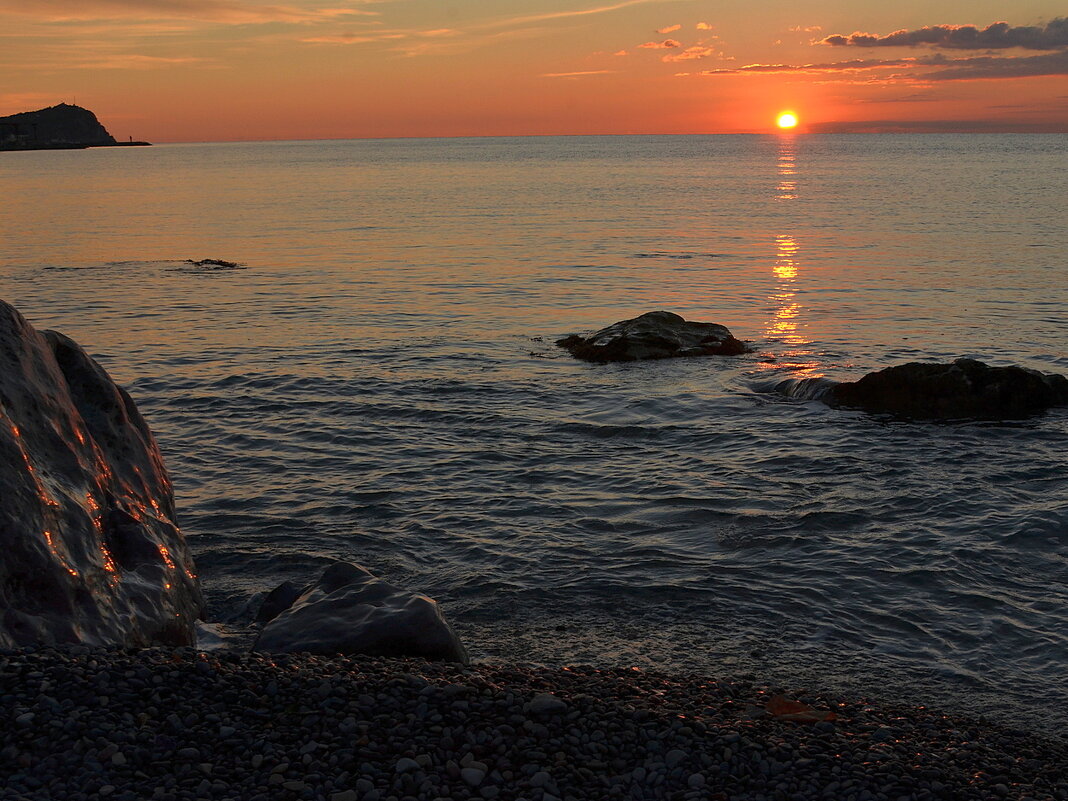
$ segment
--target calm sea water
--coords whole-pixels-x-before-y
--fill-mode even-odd
[[[437,598],[477,658],[624,664],[731,674],[745,672],[1042,724],[1054,721],[1068,691],[1068,410],[1012,424],[919,424],[892,421],[763,394],[768,379],[807,375],[848,378],[901,361],[965,356],[1068,374],[1068,219],[1068,136],[867,136],[534,138],[267,143],[1,154],[0,293],[39,326],[57,328],[82,342],[135,397],[160,439],[215,618],[240,623],[247,598],[286,579],[305,580],[331,560],[348,559]],[[553,347],[553,340],[656,308],[726,325],[756,348],[752,356],[609,366],[582,365]],[[246,269],[205,272],[182,262],[209,257],[239,261]]]

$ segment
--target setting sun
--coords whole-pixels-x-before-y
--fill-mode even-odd
[[[781,129],[793,129],[798,123],[798,117],[792,112],[787,111],[779,114],[776,120],[777,126]]]

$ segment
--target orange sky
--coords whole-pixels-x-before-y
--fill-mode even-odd
[[[93,109],[113,134],[159,142],[407,136],[763,132],[773,129],[776,113],[788,107],[799,113],[801,131],[870,130],[1068,131],[1068,21],[1057,17],[1064,9],[1047,0],[1005,2],[834,2],[650,0],[279,0],[0,0],[0,115],[71,101]]]

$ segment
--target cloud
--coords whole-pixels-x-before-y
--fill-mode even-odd
[[[681,47],[681,43],[679,41],[672,39],[667,39],[661,42],[648,42],[637,45],[637,47],[645,49],[668,49]]]
[[[817,25],[809,26],[798,26],[789,27],[788,31],[796,33],[818,33],[822,31],[822,27]]]
[[[204,59],[192,57],[161,57],[138,54],[116,54],[78,64],[76,68],[85,69],[107,69],[146,70],[166,68],[181,64],[204,63]]]
[[[1006,79],[1059,75],[1068,75],[1068,51],[1033,56],[1012,58],[985,56],[951,60],[945,63],[943,68],[923,76],[926,80],[944,81],[961,80]]]
[[[682,52],[665,55],[661,60],[665,62],[677,62],[704,58],[713,55],[715,51],[713,48],[697,45],[688,48]]]
[[[667,34],[681,29],[681,24],[677,24],[669,26],[657,30],[656,32],[660,34]]]
[[[697,30],[712,30],[713,26],[706,22],[698,22],[695,26]]]
[[[618,71],[613,70],[593,70],[589,71],[583,71],[559,73],[545,73],[539,77],[556,78],[574,78],[586,76],[608,74],[613,74]]]
[[[819,43],[836,46],[877,47],[912,47],[922,45],[950,49],[992,49],[1021,48],[1039,50],[1050,50],[1068,47],[1068,18],[1061,17],[1053,20],[1042,27],[1031,26],[1013,27],[1004,22],[996,22],[982,29],[972,25],[940,25],[911,30],[901,30],[882,36],[866,33],[856,32],[848,36],[837,34],[825,38]]]
[[[750,64],[739,67],[708,70],[689,74],[705,76],[716,76],[740,74],[841,74],[843,81],[852,82],[859,80],[857,73],[892,68],[905,68],[909,70],[893,76],[896,82],[916,82],[1011,79],[1059,75],[1068,75],[1068,50],[1041,55],[1016,57],[978,56],[951,59],[941,54],[915,58],[883,59],[857,59],[835,62],[792,65],[788,64]]]
[[[626,0],[614,4],[579,10],[553,12],[515,17],[482,24],[478,27],[484,28],[501,27],[554,20],[593,15],[609,12],[636,5],[660,2],[660,0]]]
[[[616,52],[612,55],[619,57],[626,56],[628,55],[628,51],[624,49]]]
[[[750,64],[734,68],[723,68],[703,71],[692,74],[711,76],[737,74],[774,74],[795,73],[818,74],[822,73],[849,72],[916,65],[917,59],[894,59],[886,60],[856,59],[847,61],[797,65],[783,64]]]
[[[1054,121],[1034,122],[1020,119],[988,120],[965,119],[967,120],[877,120],[855,121],[809,122],[808,129],[813,133],[1057,133],[1066,131],[1064,122]]]
[[[269,5],[239,0],[32,0],[0,0],[0,14],[16,15],[54,22],[133,18],[138,19],[175,19],[232,24],[249,24],[275,22],[301,23],[333,19],[348,16],[378,14],[369,10],[353,8],[331,8],[313,9],[281,5]]]

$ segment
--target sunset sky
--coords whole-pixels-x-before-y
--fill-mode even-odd
[[[1068,7],[1045,0],[947,2],[938,0],[860,1],[720,0],[280,0],[0,0],[0,115],[71,101],[92,109],[114,135],[158,142],[411,136],[767,132],[780,111],[790,108],[800,117],[799,131],[1068,131]]]

